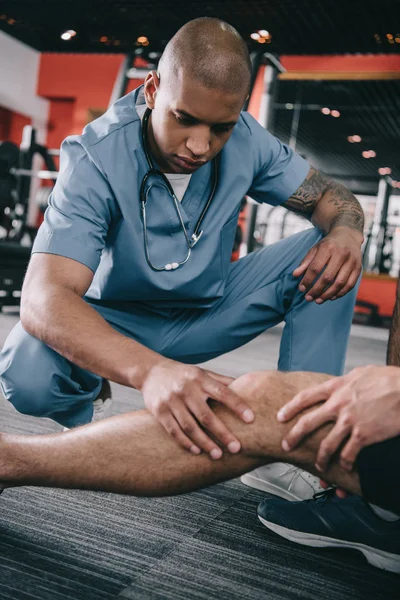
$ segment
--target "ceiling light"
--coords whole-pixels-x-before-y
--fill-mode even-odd
[[[359,143],[363,140],[362,139],[359,135],[353,135],[352,138],[353,138],[353,142],[358,143]]]
[[[387,34],[387,36],[386,36],[389,40],[393,39],[394,36],[391,34]]]
[[[373,150],[369,150],[369,154],[370,158],[375,158],[376,156],[376,152]]]
[[[378,169],[379,174],[382,175],[390,175],[392,171],[391,172],[391,168],[387,167],[382,167]]]
[[[294,109],[294,105],[291,103],[287,103],[286,102],[285,107],[288,110],[292,110]]]
[[[263,30],[258,30],[258,31],[251,34],[250,35],[251,38],[256,41],[263,44],[264,43],[271,43],[272,37],[270,33],[266,30],[262,29]]]
[[[329,108],[325,107],[321,109],[321,111],[324,115],[328,115],[332,112],[331,111]]]
[[[61,34],[61,39],[66,40],[64,41],[69,41],[71,38],[76,36],[76,31],[71,29],[72,30],[68,30]]]
[[[330,116],[337,118],[341,116],[339,111],[337,110],[332,110],[330,114],[332,115]]]
[[[108,41],[108,37],[107,36],[103,36],[100,38],[100,42],[104,43]]]
[[[400,36],[396,36],[395,41],[396,43],[400,43]]]
[[[148,38],[145,36],[140,36],[137,38],[137,42],[141,44],[146,44],[144,43],[148,42]]]
[[[353,143],[355,142],[354,137],[352,136],[348,136],[347,138],[348,142]]]

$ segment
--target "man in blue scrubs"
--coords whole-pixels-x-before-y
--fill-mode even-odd
[[[339,375],[343,368],[361,264],[363,214],[359,203],[347,189],[325,177],[261,127],[249,114],[240,111],[249,90],[250,64],[246,46],[235,29],[217,19],[199,19],[186,24],[168,44],[157,72],[149,72],[144,85],[115,103],[106,114],[86,127],[82,135],[67,138],[62,146],[60,173],[34,247],[22,294],[20,323],[11,331],[0,357],[0,380],[6,398],[23,414],[50,417],[68,429],[105,415],[105,380],[110,380],[141,390],[147,407],[176,443],[195,455],[204,452],[218,460],[225,451],[235,454],[241,450],[239,441],[208,406],[208,397],[222,403],[249,424],[255,418],[251,408],[228,386],[233,380],[194,365],[239,347],[284,319],[279,370],[315,371]],[[241,200],[247,194],[259,202],[284,206],[310,219],[315,227],[230,264],[230,259]],[[146,175],[152,165],[163,174]]]

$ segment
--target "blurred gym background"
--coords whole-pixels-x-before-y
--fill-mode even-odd
[[[214,2],[201,7],[201,13],[224,18],[237,27],[248,44],[253,66],[252,94],[247,109],[273,133],[326,174],[345,184],[359,199],[366,213],[364,253],[364,275],[358,296],[355,321],[373,326],[388,327],[394,304],[396,281],[400,265],[400,156],[398,149],[400,130],[400,40],[399,2],[390,0],[355,2],[342,0],[242,2]],[[182,23],[200,14],[194,2],[103,2],[29,3],[3,0],[0,9],[0,292],[0,307],[19,302],[21,284],[35,232],[40,224],[57,174],[60,142],[69,134],[79,134],[86,123],[102,114],[114,100],[138,86],[150,69],[155,69],[165,44]],[[281,208],[255,205],[249,197],[243,202],[232,259],[241,256],[308,226],[307,222]]]

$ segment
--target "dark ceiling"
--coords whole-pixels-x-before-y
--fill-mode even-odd
[[[259,29],[266,29],[272,34],[272,42],[261,47],[277,55],[296,54],[400,53],[400,0],[218,0],[208,1],[116,0],[0,0],[0,29],[41,51],[56,52],[125,52],[133,49],[139,35],[147,36],[150,43],[143,53],[161,51],[177,29],[190,19],[206,15],[225,19],[239,30],[252,50],[261,48],[259,44],[250,39],[250,34]],[[379,179],[378,167],[391,167],[393,179],[400,181],[400,80],[387,81],[280,81],[276,101],[275,134],[284,141],[289,141],[294,111],[285,105],[301,102],[302,107],[296,144],[296,149],[324,172],[343,178],[355,192],[376,193]],[[61,40],[60,33],[73,28],[78,34],[68,42]],[[322,115],[321,110],[324,106],[339,110],[340,118]],[[356,134],[362,137],[362,143],[349,144],[347,137]],[[362,150],[376,151],[376,158],[366,159],[361,156]]]
[[[296,145],[296,150],[322,171],[337,178],[343,178],[352,190],[361,193],[376,193],[379,179],[378,168],[389,167],[393,170],[391,176],[395,181],[400,181],[400,80],[386,81],[373,81],[279,81],[276,101],[274,134],[285,142],[289,142],[293,124],[294,111],[290,106],[301,102],[301,110]],[[322,107],[339,110],[340,118],[322,114]],[[366,150],[375,150],[376,158],[362,158],[362,152]],[[347,137],[357,135],[363,139],[360,143],[349,143]]]
[[[148,36],[152,50],[161,49],[178,28],[190,19],[201,16],[215,16],[226,20],[238,29],[248,43],[257,46],[249,37],[251,33],[259,29],[267,29],[272,35],[272,43],[268,46],[270,51],[281,54],[381,53],[396,53],[400,51],[400,43],[394,42],[397,32],[400,36],[400,0],[208,0],[195,2],[188,0],[29,0],[0,0],[0,28],[37,49],[43,51],[70,52],[84,52],[125,51],[132,48],[138,36]],[[66,43],[60,39],[61,33],[70,28],[78,33],[74,39]],[[387,33],[394,36],[391,44],[386,37]],[[101,36],[108,37],[108,42],[100,43]],[[381,43],[374,38],[379,34]]]

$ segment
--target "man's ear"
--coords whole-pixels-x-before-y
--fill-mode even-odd
[[[144,86],[144,94],[146,102],[148,108],[154,109],[156,95],[160,84],[160,80],[159,76],[155,70],[151,70],[147,75],[145,79]]]

